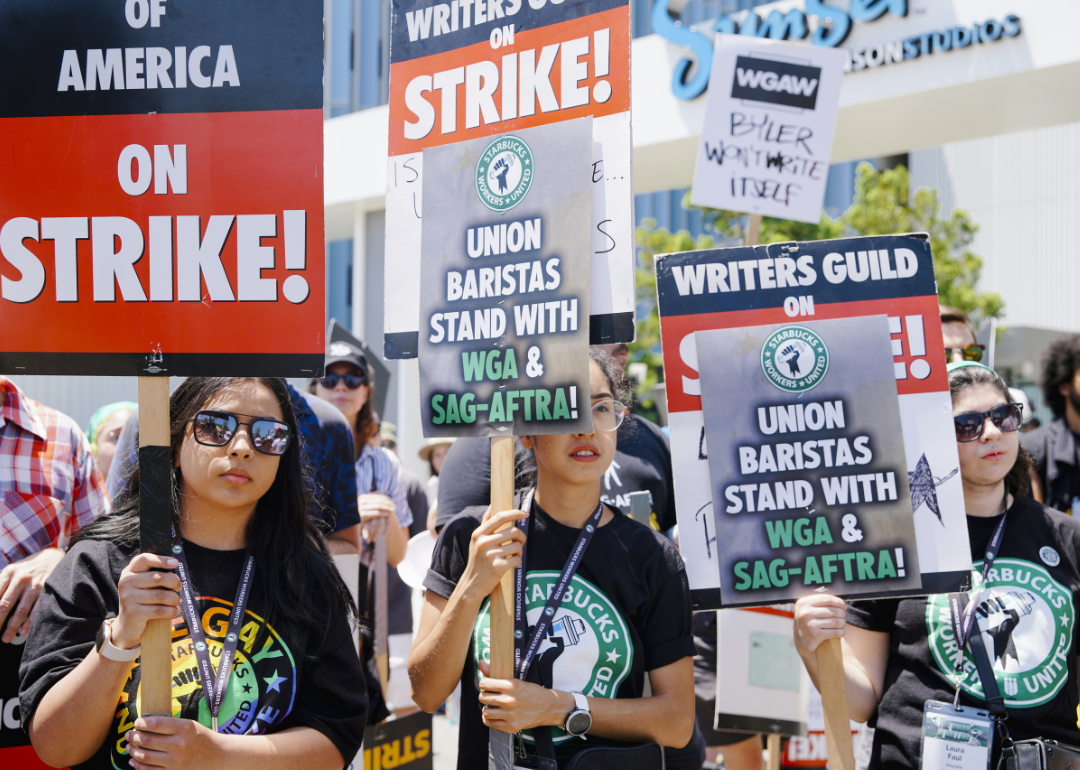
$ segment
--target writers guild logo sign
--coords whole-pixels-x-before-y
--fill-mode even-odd
[[[524,141],[514,136],[502,136],[490,143],[480,156],[476,168],[476,190],[480,199],[487,208],[497,212],[505,212],[517,206],[524,198],[530,189],[534,174],[533,153]]]
[[[737,56],[731,98],[781,105],[810,110],[815,109],[822,68],[766,59],[743,56]]]
[[[787,393],[801,393],[811,390],[821,382],[829,368],[829,351],[821,337],[809,329],[799,326],[788,326],[773,332],[762,345],[760,359],[762,371],[773,386]]]
[[[1051,701],[1069,681],[1068,659],[1071,655],[1075,612],[1070,591],[1055,580],[1042,565],[1022,560],[998,558],[988,572],[985,587],[969,594],[978,603],[975,611],[977,631],[981,633],[992,664],[996,680],[1009,708],[1029,708]],[[930,647],[936,662],[943,673],[955,679],[957,650],[947,595],[931,595],[927,604],[927,624]],[[984,696],[969,644],[964,650],[964,672],[960,688],[981,700]],[[978,586],[982,565],[976,564],[973,578]]]

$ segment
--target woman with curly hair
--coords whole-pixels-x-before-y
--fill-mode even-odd
[[[1075,515],[1080,512],[1080,333],[1059,338],[1050,345],[1043,355],[1041,381],[1044,401],[1055,416],[1051,423],[1023,436],[1022,444],[1035,457],[1031,477],[1034,498],[1058,510]]]
[[[1007,729],[1014,741],[1041,736],[1072,744],[1080,742],[1075,715],[1080,696],[1077,685],[1078,607],[1080,603],[1080,522],[1042,505],[1026,496],[1029,458],[1017,441],[1023,413],[1000,376],[984,365],[971,361],[948,365],[954,422],[966,510],[975,589],[968,595],[968,603],[976,602],[971,636],[983,641],[1008,712]],[[969,644],[958,645],[947,595],[851,602],[823,594],[801,598],[796,604],[795,643],[813,680],[818,681],[816,650],[825,639],[841,638],[851,718],[877,724],[870,766],[877,768],[919,768],[924,703],[931,700],[986,709],[986,700]],[[996,730],[991,767],[996,766],[1002,732]],[[995,547],[998,551],[984,571],[984,558]]]

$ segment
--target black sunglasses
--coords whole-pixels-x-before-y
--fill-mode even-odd
[[[195,440],[202,445],[219,447],[228,445],[234,438],[241,425],[249,425],[251,438],[255,449],[261,453],[274,456],[283,455],[289,446],[291,435],[290,427],[286,424],[278,421],[264,418],[254,418],[249,422],[242,422],[237,418],[254,416],[214,410],[200,410],[191,421],[194,426],[193,432]]]
[[[982,344],[973,344],[958,348],[945,348],[945,354],[947,363],[952,363],[954,354],[957,352],[961,353],[964,361],[982,362],[986,346]]]
[[[971,442],[977,440],[983,435],[986,419],[989,418],[998,429],[1004,432],[1013,432],[1019,429],[1022,423],[1022,405],[1018,403],[1007,403],[998,406],[986,412],[971,412],[953,416],[957,442]]]
[[[344,381],[346,387],[350,390],[354,390],[367,383],[367,379],[365,375],[357,373],[337,374],[339,373],[330,373],[319,380],[320,384],[327,389],[334,389],[340,381]]]

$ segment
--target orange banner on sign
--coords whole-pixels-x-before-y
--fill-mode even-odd
[[[390,156],[418,152],[426,148],[587,116],[601,117],[630,110],[630,44],[628,7],[619,7],[573,20],[529,30],[520,30],[496,49],[487,41],[440,54],[391,64],[391,83],[389,151]]]

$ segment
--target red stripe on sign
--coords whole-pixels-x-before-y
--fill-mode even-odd
[[[494,49],[488,41],[440,54],[391,64],[392,89],[389,106],[389,154],[393,156],[416,152],[428,148],[588,116],[600,117],[630,110],[630,52],[629,5],[556,24],[514,33],[514,44]],[[563,65],[573,66],[576,61],[577,73],[563,82]],[[469,67],[484,62],[490,63],[482,67]],[[444,113],[448,122],[444,132]]]
[[[660,319],[669,412],[701,411],[700,397],[686,392],[698,383],[698,373],[683,358],[688,355],[696,355],[692,341],[686,341],[687,350],[681,350],[685,338],[694,332],[699,331],[877,315],[890,316],[892,350],[897,373],[897,389],[899,395],[948,391],[948,383],[937,296],[926,296],[816,305],[813,316],[788,317],[782,307],[753,310],[666,317]]]
[[[52,770],[50,766],[41,761],[32,746],[23,746],[4,748],[0,748],[0,766],[7,770]]]
[[[323,117],[322,110],[0,119],[0,272],[5,280],[0,298],[5,351],[50,353],[161,352],[170,353],[322,353],[324,342]]]

